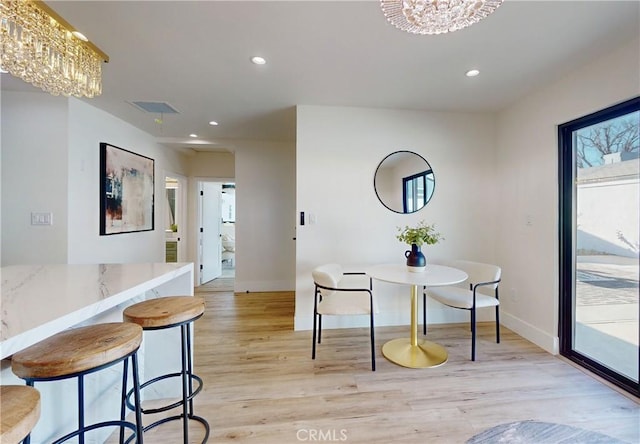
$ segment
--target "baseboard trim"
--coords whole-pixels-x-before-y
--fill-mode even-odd
[[[449,308],[433,308],[429,307],[427,316],[428,320],[428,325],[439,325],[448,324],[469,323],[469,313],[464,310],[457,310]],[[323,318],[323,329],[344,328],[357,328],[369,326],[369,317],[365,315],[363,316],[348,316],[344,317],[334,316],[327,316]],[[411,323],[409,310],[395,311],[386,310],[375,315],[375,327],[404,326],[409,326]],[[311,330],[313,320],[312,316],[296,316],[294,322],[295,330]],[[484,316],[484,317],[479,316],[478,322],[493,320],[493,317]],[[420,308],[418,319],[418,324],[422,326],[422,312]]]
[[[508,328],[520,336],[535,344],[551,354],[555,355],[559,355],[559,338],[556,336],[550,335],[546,332],[506,312],[501,312],[501,324]]]
[[[286,280],[278,281],[242,281],[237,279],[236,276],[234,290],[236,293],[259,292],[290,292],[295,291],[295,282]]]
[[[501,324],[515,333],[553,355],[559,355],[559,339],[520,319],[506,312],[500,312]],[[449,310],[436,310],[430,309],[428,316],[429,325],[439,325],[469,322],[468,314],[461,310],[454,310],[461,313],[453,313]],[[332,317],[328,316],[323,319],[323,329],[368,327],[368,316]],[[410,325],[410,320],[408,314],[404,312],[390,312],[377,314],[375,322],[376,327]],[[311,330],[313,320],[311,316],[294,316],[294,330]],[[486,321],[490,319],[479,318],[479,322]],[[420,314],[418,322],[421,326],[422,320]]]

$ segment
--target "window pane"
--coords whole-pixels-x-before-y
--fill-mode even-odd
[[[572,136],[575,156],[575,240],[574,262],[575,266],[574,325],[573,347],[576,351],[633,380],[638,382],[639,342],[638,318],[639,314],[639,272],[638,259],[640,222],[638,216],[640,211],[638,140],[640,112],[634,112],[574,131]]]

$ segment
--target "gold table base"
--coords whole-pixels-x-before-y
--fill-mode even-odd
[[[412,345],[411,338],[400,338],[389,341],[382,346],[382,354],[389,360],[401,366],[411,368],[427,368],[440,366],[446,362],[448,358],[448,354],[445,348],[433,342],[421,339],[417,341],[417,345]]]
[[[447,362],[449,355],[443,346],[418,337],[418,300],[419,288],[430,286],[438,286],[453,285],[464,281],[468,277],[466,273],[455,268],[433,265],[426,269],[424,273],[409,272],[403,264],[377,265],[368,269],[367,274],[371,277],[386,282],[410,285],[411,297],[410,338],[401,338],[388,341],[382,348],[382,353],[386,359],[398,365],[410,368],[426,368],[439,366]]]

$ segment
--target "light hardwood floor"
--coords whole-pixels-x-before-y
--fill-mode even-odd
[[[560,359],[549,354],[504,328],[500,344],[495,344],[493,324],[483,325],[479,328],[478,361],[469,361],[470,334],[466,324],[430,327],[428,338],[443,345],[449,350],[449,360],[445,365],[431,369],[407,369],[388,362],[381,354],[381,347],[387,340],[408,335],[408,327],[380,327],[376,329],[377,372],[370,371],[368,329],[326,330],[315,361],[311,359],[311,331],[293,332],[294,297],[293,293],[256,293],[235,295],[231,292],[206,291],[206,286],[195,293],[206,298],[206,313],[195,326],[195,371],[204,379],[204,389],[195,399],[196,413],[208,419],[211,427],[210,443],[270,443],[333,442],[362,443],[463,443],[475,434],[501,423],[531,419],[565,424],[607,434],[630,443],[640,443],[640,405]],[[181,444],[179,423],[173,422],[145,434],[145,442],[155,444]],[[195,422],[191,428],[192,442],[200,442],[201,427]]]

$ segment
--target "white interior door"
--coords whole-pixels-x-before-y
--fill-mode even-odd
[[[222,275],[221,259],[221,184],[212,182],[200,182],[200,207],[201,209],[199,253],[200,263],[200,284],[203,284]]]

